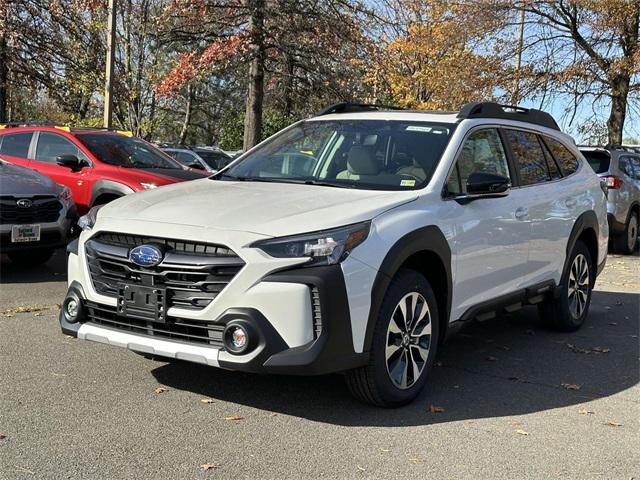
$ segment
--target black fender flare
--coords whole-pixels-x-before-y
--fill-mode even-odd
[[[566,246],[566,255],[568,256],[574,248],[575,244],[580,236],[585,230],[592,229],[596,236],[597,240],[599,237],[599,225],[597,216],[593,209],[582,213],[575,221]],[[597,257],[593,260],[597,263],[598,258]],[[596,248],[600,248],[598,244]]]
[[[123,196],[134,192],[134,190],[126,185],[110,180],[101,179],[95,182],[92,187],[91,194],[91,200],[90,205],[93,206],[96,199],[101,195],[106,194],[110,194],[119,196]]]
[[[377,314],[380,308],[385,294],[392,279],[401,267],[412,255],[423,252],[428,252],[437,255],[443,264],[447,278],[447,286],[446,311],[439,313],[446,319],[445,326],[440,332],[440,339],[444,338],[451,310],[452,294],[452,275],[451,250],[445,236],[439,227],[432,225],[415,230],[400,238],[388,251],[381,265],[374,281],[371,296],[371,303],[363,347],[365,352],[369,351],[373,337]]]

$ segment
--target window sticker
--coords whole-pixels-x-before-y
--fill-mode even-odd
[[[426,126],[412,125],[408,125],[405,130],[407,131],[424,132],[431,132],[433,128]]]
[[[416,180],[412,179],[404,179],[400,181],[400,186],[407,187],[411,187],[415,186],[416,182]]]

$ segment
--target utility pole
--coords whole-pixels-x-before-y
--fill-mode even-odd
[[[116,30],[116,0],[109,0],[108,5],[109,12],[108,13],[107,51],[106,59],[105,80],[104,109],[103,126],[107,128],[112,128],[113,124],[113,85],[114,63],[115,50]]]
[[[520,14],[519,35],[517,45],[516,63],[514,84],[512,96],[512,105],[517,105],[520,99],[519,87],[520,85],[520,73],[522,58],[523,45],[525,22],[525,9],[523,4],[520,10]]]

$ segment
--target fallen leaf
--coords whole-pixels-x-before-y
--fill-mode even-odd
[[[357,465],[357,469],[360,471],[365,471],[365,468],[361,466]]]
[[[207,464],[202,464],[200,467],[205,471],[206,471],[219,468],[221,467],[221,465],[216,463],[205,463]]]
[[[466,420],[462,423],[468,424],[472,424],[476,422],[473,420]]]
[[[581,385],[565,383],[562,383],[561,386],[569,390],[580,390],[581,386]]]
[[[611,421],[611,420],[607,422],[606,423],[605,425],[616,427],[620,427],[624,425],[623,424],[615,421]]]
[[[237,415],[232,415],[234,416],[230,416],[224,417],[225,420],[232,421],[239,421],[244,419],[244,417]]]
[[[214,403],[214,400],[210,398],[204,398],[200,400],[200,401],[205,404],[210,404]]]
[[[158,394],[160,394],[169,391],[169,389],[165,387],[156,387],[154,390],[155,393]]]
[[[429,409],[430,413],[444,413],[445,411],[446,410],[442,407],[438,406],[430,405]]]
[[[390,452],[390,449],[385,449],[381,448],[380,451],[382,452],[386,452],[384,453]]]
[[[597,346],[590,349],[594,352],[599,353],[608,353],[610,352],[610,348],[609,348]]]
[[[2,440],[8,437],[4,434],[0,433],[0,440]]]
[[[485,359],[488,361],[494,362],[498,360],[498,358],[491,356],[487,356]]]
[[[516,433],[524,436],[528,436],[529,434],[529,433],[521,429],[518,429],[517,431],[516,429]]]
[[[595,414],[595,412],[587,409],[585,408],[578,410],[578,412],[579,414],[584,415],[588,415]]]

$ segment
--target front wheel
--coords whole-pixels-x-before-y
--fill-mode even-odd
[[[539,305],[539,313],[541,318],[549,327],[561,331],[574,331],[580,328],[585,320],[589,309],[595,276],[595,271],[589,250],[583,242],[577,241],[570,255],[561,280],[560,294],[546,300]]]
[[[377,318],[371,348],[369,363],[364,367],[347,372],[347,384],[352,394],[364,402],[383,407],[398,407],[411,402],[425,386],[428,374],[436,354],[438,339],[438,312],[436,299],[432,289],[425,277],[417,272],[410,270],[401,270],[392,281],[386,293]]]

